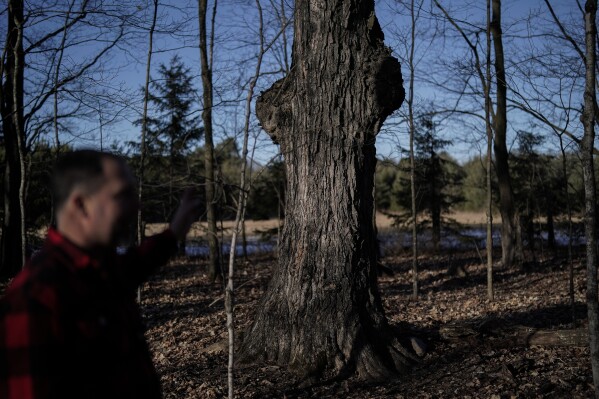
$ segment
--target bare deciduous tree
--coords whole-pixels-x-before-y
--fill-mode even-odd
[[[234,319],[234,291],[233,287],[234,279],[234,269],[236,242],[244,222],[248,193],[249,189],[247,176],[248,156],[248,147],[250,128],[251,108],[254,97],[254,93],[258,79],[260,78],[263,57],[266,51],[264,42],[263,25],[263,13],[260,1],[256,0],[256,5],[259,18],[258,32],[260,43],[254,76],[249,84],[247,92],[244,129],[242,153],[241,157],[242,161],[239,192],[235,221],[230,249],[228,269],[228,276],[225,294],[225,305],[227,316],[227,324],[229,340],[228,381],[228,395],[229,399],[233,399],[234,395],[233,375],[234,369],[234,350],[235,342]],[[253,161],[253,156],[249,160],[250,166]]]
[[[0,111],[2,118],[2,130],[4,138],[5,152],[4,211],[4,216],[0,246],[0,272],[7,277],[13,275],[21,269],[24,264],[26,243],[24,205],[25,186],[26,182],[25,153],[24,77],[25,61],[25,53],[23,44],[24,26],[24,5],[23,0],[9,0],[8,5],[8,18],[6,44],[3,52],[2,67],[2,87],[0,95]]]
[[[493,273],[493,235],[492,237],[493,217],[492,172],[492,156],[493,132],[491,122],[491,97],[490,93],[491,73],[491,32],[490,28],[491,14],[491,0],[487,0],[486,11],[487,26],[486,31],[486,47],[487,51],[486,55],[485,76],[486,84],[484,85],[485,107],[485,124],[487,140],[486,163],[486,190],[487,194],[486,209],[487,216],[486,231],[487,278],[487,296],[489,300],[494,300]]]
[[[6,177],[4,183],[5,205],[5,217],[3,221],[3,234],[0,249],[0,272],[6,275],[12,275],[21,268],[27,247],[24,202],[26,197],[28,152],[39,138],[49,132],[53,124],[55,137],[59,120],[80,116],[86,106],[79,95],[87,90],[82,80],[93,81],[94,74],[102,70],[104,58],[124,37],[131,14],[126,12],[127,7],[107,3],[95,4],[93,9],[83,0],[75,10],[75,3],[69,3],[66,10],[62,9],[65,5],[17,1],[9,2],[6,41],[3,52],[2,99],[3,129],[7,155],[5,159]],[[68,68],[62,68],[63,56],[100,38],[97,45],[75,60],[70,56]],[[64,105],[69,98],[72,106],[58,110],[58,92],[63,95]],[[121,11],[119,15],[110,13],[116,10]]]
[[[408,106],[408,122],[410,134],[409,146],[410,166],[410,181],[411,201],[412,223],[412,293],[413,300],[418,298],[418,260],[417,213],[415,171],[414,139],[415,133],[414,108],[414,88],[415,70],[414,55],[416,43],[416,26],[417,14],[422,7],[422,1],[418,5],[418,12],[415,8],[414,0],[411,0],[410,7],[410,12],[411,22],[408,67],[410,72],[407,104]]]
[[[383,43],[383,34],[374,13],[372,1],[334,3],[323,1],[296,0],[295,31],[291,72],[261,95],[257,104],[257,115],[273,140],[280,144],[285,163],[289,189],[286,201],[285,223],[279,255],[279,264],[242,344],[241,360],[264,359],[284,365],[305,376],[342,375],[355,372],[363,379],[380,379],[409,368],[414,355],[403,347],[387,324],[376,281],[376,238],[373,232],[375,148],[375,138],[384,120],[400,105],[404,98],[400,66]]]
[[[596,24],[597,0],[587,0],[585,4],[585,42],[586,46],[585,63],[586,71],[583,118],[584,134],[581,144],[583,175],[585,191],[585,209],[584,213],[586,248],[587,282],[586,298],[589,327],[590,351],[594,385],[596,397],[599,397],[599,306],[597,272],[597,264],[598,258],[597,253],[596,212],[597,202],[593,152],[594,147],[596,114],[595,109],[596,105],[596,41],[597,29]]]
[[[501,230],[502,252],[502,262],[505,267],[509,267],[522,260],[522,251],[520,234],[519,219],[514,202],[514,197],[509,167],[509,152],[507,146],[507,85],[506,81],[501,19],[501,0],[492,0],[492,14],[490,27],[493,40],[496,93],[496,109],[493,121],[495,166],[498,182],[499,191],[500,211],[502,218]]]
[[[491,0],[492,14],[490,25],[490,30],[492,35],[495,58],[494,62],[496,91],[495,108],[490,110],[494,136],[495,170],[498,179],[500,210],[502,217],[501,237],[502,247],[502,261],[505,267],[509,267],[522,259],[522,251],[518,216],[516,211],[509,168],[509,152],[507,146],[507,90],[501,26],[501,0]],[[490,92],[491,82],[488,82],[483,71],[481,59],[477,45],[468,36],[463,28],[447,11],[438,1],[434,0],[435,4],[443,13],[445,17],[458,32],[467,44],[475,59],[474,70],[480,81],[484,93]]]
[[[217,228],[215,186],[216,188],[212,116],[213,100],[212,59],[209,60],[208,52],[212,53],[214,44],[213,39],[209,43],[207,39],[207,26],[206,21],[208,0],[198,0],[198,15],[199,27],[201,72],[203,91],[203,103],[202,118],[204,127],[205,149],[204,155],[206,206],[208,231],[207,235],[209,246],[209,277],[213,280],[221,273],[220,258],[220,246],[218,241]],[[211,31],[214,32],[214,22]],[[216,0],[214,7],[216,10]]]
[[[146,61],[146,70],[144,88],[143,110],[141,122],[140,147],[140,156],[138,174],[138,193],[139,207],[137,217],[137,242],[140,243],[144,237],[144,225],[142,208],[143,200],[145,161],[147,150],[146,142],[147,138],[148,116],[148,106],[150,94],[149,89],[151,77],[151,70],[153,50],[153,42],[158,12],[159,0],[153,0],[152,19],[148,33],[148,49]]]

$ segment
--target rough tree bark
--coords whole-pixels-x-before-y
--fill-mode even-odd
[[[291,73],[261,94],[256,107],[257,116],[273,140],[279,143],[284,158],[288,183],[285,214],[286,218],[279,250],[279,263],[251,326],[247,331],[240,352],[240,361],[263,360],[275,362],[303,376],[315,377],[357,375],[363,379],[379,379],[394,375],[409,367],[413,355],[401,345],[387,324],[376,282],[376,241],[372,221],[374,206],[375,137],[386,117],[401,105],[404,98],[400,65],[383,43],[383,34],[374,13],[373,0],[354,1],[296,0],[292,69]]]
[[[504,56],[502,40],[501,19],[501,0],[492,0],[492,18],[490,26],[493,39],[495,58],[496,85],[497,89],[496,96],[496,108],[495,117],[493,122],[495,135],[494,146],[496,172],[498,180],[500,207],[500,211],[502,219],[501,231],[502,253],[502,262],[505,267],[510,267],[522,259],[522,253],[518,215],[514,205],[514,198],[509,169],[509,152],[506,144],[507,122],[507,91],[504,62]]]
[[[597,268],[597,239],[596,212],[597,200],[593,153],[595,134],[594,128],[596,116],[595,110],[596,98],[596,75],[595,71],[596,63],[596,39],[597,31],[596,24],[597,0],[587,0],[585,6],[585,36],[586,52],[585,65],[586,69],[584,99],[584,108],[582,116],[582,120],[584,127],[584,134],[581,144],[581,152],[585,198],[585,209],[584,216],[586,247],[587,281],[586,298],[587,304],[590,350],[595,396],[599,398],[599,310]]]
[[[4,276],[13,276],[23,267],[25,255],[24,198],[25,182],[25,147],[23,97],[24,67],[23,34],[23,22],[24,5],[22,0],[9,0],[8,5],[8,16],[7,37],[3,69],[0,111],[2,118],[2,126],[6,154],[5,163],[4,202],[4,218],[2,228],[2,237],[0,243],[0,273]]]

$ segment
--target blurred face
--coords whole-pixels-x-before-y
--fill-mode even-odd
[[[135,218],[138,207],[134,176],[128,166],[123,162],[108,158],[103,160],[104,182],[100,189],[86,197],[85,204],[87,215],[85,226],[86,234],[90,241],[96,247],[107,247],[116,245],[121,238],[126,238],[131,221]]]

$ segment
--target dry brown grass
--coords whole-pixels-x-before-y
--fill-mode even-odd
[[[486,223],[486,214],[483,212],[458,211],[448,215],[448,217],[455,220],[459,223],[465,225],[478,225]],[[386,215],[379,212],[376,217],[377,223],[377,228],[381,229],[390,228],[393,222],[392,218]],[[494,220],[499,220],[499,216],[494,216]]]
[[[263,232],[277,228],[279,224],[279,219],[271,219],[267,220],[245,220],[246,234],[249,236],[257,235]],[[450,217],[461,224],[468,225],[478,225],[486,223],[486,215],[482,212],[471,212],[461,211],[452,213]],[[198,222],[193,225],[189,235],[192,238],[200,238],[206,235],[207,230],[207,226],[206,222]],[[378,212],[376,216],[377,226],[378,229],[387,229],[392,227],[393,219],[385,214]],[[225,221],[218,224],[218,228],[223,230],[225,236],[230,236],[234,227],[234,221]],[[146,235],[151,235],[159,232],[166,228],[167,224],[148,224],[146,230]],[[494,220],[498,221],[500,216],[494,216]]]
[[[276,229],[279,223],[279,219],[272,219],[268,220],[245,220],[246,234],[249,236],[256,235],[268,230]],[[193,224],[188,237],[193,238],[200,238],[205,236],[207,231],[207,222],[198,222]],[[146,227],[146,235],[150,235],[158,233],[165,229],[167,225],[166,223],[157,223],[155,224],[148,224]],[[218,222],[218,230],[222,229],[225,236],[231,236],[234,226],[234,221],[223,221],[222,223]]]

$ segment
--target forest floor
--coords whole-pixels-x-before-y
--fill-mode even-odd
[[[568,292],[568,263],[562,255],[527,263],[525,268],[514,270],[499,269],[494,273],[495,301],[486,300],[486,271],[476,251],[455,251],[450,255],[424,254],[419,265],[420,295],[418,300],[411,300],[411,262],[408,253],[385,258],[384,262],[395,274],[380,276],[379,282],[386,313],[391,324],[410,331],[427,343],[427,352],[410,374],[378,384],[367,384],[354,379],[300,388],[301,381],[284,369],[271,364],[239,365],[235,371],[235,396],[239,398],[583,398],[594,397],[588,347],[529,346],[516,342],[499,344],[492,331],[456,340],[442,339],[438,331],[453,323],[524,326],[534,329],[572,329],[572,314]],[[162,383],[165,398],[224,398],[227,393],[227,335],[222,283],[211,284],[205,274],[206,262],[200,259],[180,259],[172,262],[143,287],[142,309],[147,328],[147,336]],[[242,331],[252,321],[252,315],[267,284],[276,261],[272,256],[257,256],[238,263],[236,284],[236,331]],[[579,328],[586,325],[584,264],[579,259],[574,262],[576,311]],[[448,273],[456,267],[466,273]]]

